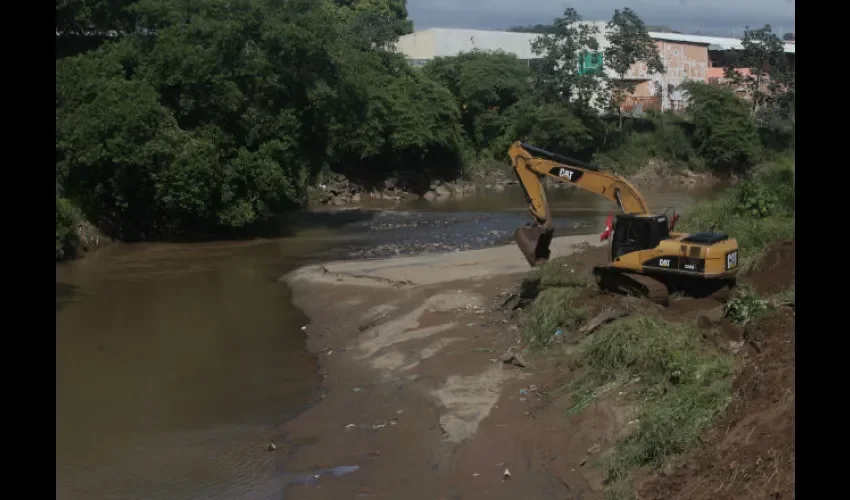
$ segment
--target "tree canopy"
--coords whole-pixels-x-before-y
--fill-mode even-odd
[[[426,186],[431,178],[453,179],[475,162],[504,161],[507,146],[517,138],[585,159],[628,145],[634,132],[615,128],[598,111],[610,98],[605,65],[622,77],[637,60],[657,71],[664,71],[641,19],[629,9],[614,11],[609,48],[601,53],[597,25],[584,23],[576,10],[567,8],[531,47],[540,58],[531,64],[510,54],[473,52],[433,60],[418,70],[393,49],[398,37],[412,29],[404,0],[143,0],[120,3],[101,0],[57,0],[56,101],[57,256],[68,255],[74,221],[81,216],[120,239],[133,240],[244,227],[275,212],[306,206],[308,190],[334,172],[369,187],[391,177]],[[741,104],[729,90],[700,90],[691,109],[696,129],[692,137],[668,128],[651,149],[678,159],[701,154],[712,168],[731,169],[736,164],[751,164],[758,148],[752,140],[754,117],[740,115]],[[747,34],[743,56],[749,67],[765,69],[779,86],[774,100],[793,121],[793,71],[776,58],[775,37],[768,28]]]

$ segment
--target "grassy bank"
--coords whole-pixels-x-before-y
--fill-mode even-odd
[[[617,387],[626,387],[637,412],[636,424],[598,464],[608,471],[608,498],[629,498],[632,487],[631,473],[639,467],[658,466],[697,445],[701,434],[725,408],[731,399],[737,359],[725,348],[719,348],[697,321],[687,319],[668,321],[653,313],[643,301],[619,300],[618,307],[629,308],[631,315],[600,327],[581,343],[572,364],[580,369],[567,388],[571,398],[569,413],[581,412],[591,402]],[[730,322],[744,326],[781,305],[794,305],[795,293],[794,285],[771,297],[760,297],[748,283],[748,278],[759,266],[768,248],[778,241],[794,238],[794,158],[786,155],[759,166],[754,173],[713,201],[703,202],[682,217],[680,228],[686,231],[712,230],[725,232],[738,240],[742,257],[741,285],[733,298],[724,305],[723,314]],[[593,296],[590,270],[574,268],[570,258],[553,260],[522,281],[522,295],[526,301],[523,314],[523,340],[531,348],[544,349],[556,342],[559,330],[568,338],[614,298],[606,296]]]
[[[594,334],[580,352],[578,362],[585,370],[572,387],[574,405],[569,411],[578,412],[604,390],[633,383],[638,387],[632,398],[638,405],[637,428],[617,443],[612,454],[603,460],[610,481],[609,498],[624,498],[630,489],[629,473],[634,469],[646,465],[661,465],[671,456],[685,451],[694,444],[700,434],[722,410],[731,396],[733,358],[706,346],[694,325],[671,323],[656,317],[640,315],[604,326]]]
[[[741,272],[745,275],[755,269],[765,249],[773,242],[793,237],[795,229],[795,165],[792,152],[760,166],[752,176],[726,192],[716,200],[699,204],[683,216],[677,229],[688,232],[711,230],[722,231],[737,239],[740,249]]]

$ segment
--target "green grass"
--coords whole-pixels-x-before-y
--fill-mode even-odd
[[[575,404],[570,411],[580,411],[600,388],[636,380],[642,404],[638,411],[637,430],[616,444],[613,453],[605,462],[611,484],[609,493],[616,497],[629,489],[629,471],[645,465],[660,465],[671,456],[688,450],[729,401],[732,387],[732,358],[704,345],[701,334],[694,325],[671,323],[653,316],[636,316],[601,327],[580,351],[577,364],[584,368],[583,373],[572,385]]]
[[[734,297],[723,305],[723,310],[724,316],[732,322],[741,325],[745,325],[757,318],[773,310],[774,306],[771,302],[760,297],[747,286],[741,285],[736,292]]]
[[[697,204],[692,210],[682,216],[678,229],[684,232],[694,232],[712,230],[725,232],[738,240],[740,252],[739,258],[741,274],[746,274],[756,267],[759,259],[768,246],[776,241],[793,238],[795,234],[795,196],[794,175],[795,169],[793,156],[786,155],[760,167],[753,177],[726,191],[717,199]]]
[[[541,348],[550,344],[552,337],[559,328],[566,334],[576,329],[586,318],[587,310],[583,307],[574,307],[573,303],[581,291],[593,284],[588,272],[577,271],[564,263],[564,258],[551,261],[537,269],[521,282],[521,296],[526,299],[535,299],[525,311],[523,334],[524,344],[532,348]]]

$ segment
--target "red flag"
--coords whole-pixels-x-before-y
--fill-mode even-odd
[[[612,231],[612,217],[613,216],[609,215],[606,220],[606,224],[605,222],[606,227],[604,232],[600,235],[600,241],[603,241],[609,238]]]
[[[674,214],[671,221],[670,222],[669,227],[669,231],[672,232],[673,232],[675,225],[679,217],[679,215],[675,213]]]

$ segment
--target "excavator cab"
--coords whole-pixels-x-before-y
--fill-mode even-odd
[[[656,248],[662,241],[668,239],[670,235],[668,219],[666,215],[620,214],[615,219],[611,244],[611,260],[615,261],[624,255],[632,252]]]

